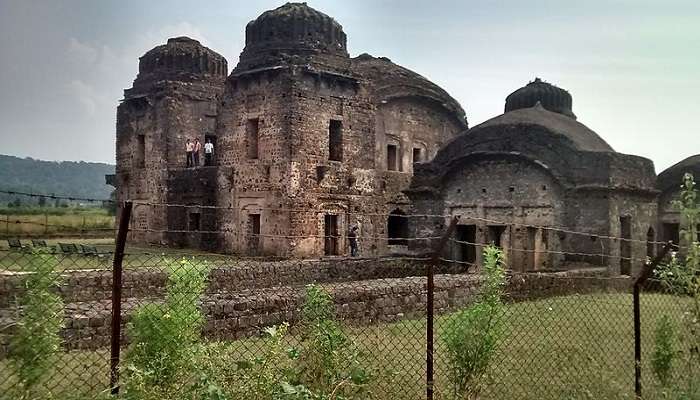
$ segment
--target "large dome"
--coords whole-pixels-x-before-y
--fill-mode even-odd
[[[319,54],[348,57],[346,44],[347,39],[341,25],[329,16],[310,7],[305,3],[288,3],[280,7],[265,12],[246,26],[246,46],[241,54],[239,68],[249,68],[259,66],[267,61],[284,59],[291,56],[301,56]]]
[[[216,79],[225,79],[227,72],[227,60],[219,54],[202,45],[196,40],[186,37],[169,38],[166,44],[155,47],[140,58],[139,63],[139,72],[135,84],[159,80],[176,80],[189,81],[193,79],[211,78]]]
[[[528,126],[539,126],[545,129],[552,134],[566,138],[574,148],[580,151],[607,152],[614,152],[613,148],[595,132],[583,124],[573,119],[556,112],[552,112],[539,103],[533,107],[518,109],[503,114],[486,121],[468,131],[472,134],[476,134],[481,130],[488,127],[499,127],[506,129],[507,127],[524,128]]]
[[[519,89],[510,94],[506,99],[505,112],[521,109],[533,107],[539,102],[545,109],[576,119],[576,117],[572,110],[572,97],[567,91],[544,81],[537,77],[534,81]]]

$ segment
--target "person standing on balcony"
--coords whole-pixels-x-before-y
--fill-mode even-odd
[[[186,167],[188,168],[193,166],[193,157],[194,145],[189,138],[186,141]]]
[[[194,166],[199,166],[200,153],[201,153],[202,146],[198,138],[195,138],[194,143],[193,155],[194,161]]]
[[[212,159],[214,150],[214,146],[212,142],[211,143],[211,139],[207,138],[204,147],[205,161],[204,159],[205,165],[206,166],[211,166],[212,164]]]

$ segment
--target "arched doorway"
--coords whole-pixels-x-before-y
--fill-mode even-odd
[[[647,232],[646,239],[647,243],[646,248],[647,257],[652,258],[654,257],[656,252],[655,249],[655,232],[653,228],[651,227],[650,226]]]
[[[405,213],[401,209],[396,209],[390,213],[387,222],[387,227],[388,245],[408,245],[408,219]]]

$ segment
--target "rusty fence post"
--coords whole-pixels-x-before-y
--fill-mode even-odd
[[[426,394],[428,400],[433,400],[434,384],[434,338],[433,334],[434,318],[434,266],[439,263],[442,252],[448,241],[452,235],[460,218],[456,216],[451,219],[450,224],[435,248],[430,261],[428,262],[426,274],[427,276],[427,296],[426,313],[427,321],[426,334],[427,338],[426,349]]]
[[[113,261],[112,296],[111,344],[110,363],[110,383],[111,393],[116,396],[119,392],[119,373],[121,330],[121,324],[122,320],[121,316],[122,272],[122,265],[133,204],[131,201],[126,201],[121,211]]]
[[[644,264],[640,273],[636,279],[633,286],[633,301],[634,335],[634,348],[635,370],[635,395],[637,399],[642,399],[641,368],[641,327],[640,304],[640,291],[642,286],[651,276],[655,267],[662,261],[670,249],[672,244],[670,241],[663,248],[659,254],[654,259],[649,262]]]

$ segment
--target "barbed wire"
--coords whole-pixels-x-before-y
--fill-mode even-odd
[[[561,227],[530,224],[514,221],[506,221],[474,216],[468,216],[456,214],[410,214],[388,213],[369,213],[345,211],[314,210],[279,207],[255,207],[250,210],[262,211],[301,213],[317,214],[333,212],[339,215],[352,216],[409,218],[443,218],[445,219],[457,217],[464,221],[477,221],[502,226],[516,226],[520,227],[538,229],[574,235],[586,236],[603,240],[620,241],[634,243],[652,244],[661,245],[667,243],[663,241],[651,241],[587,232],[577,231],[570,229]],[[143,206],[166,207],[197,209],[226,210],[239,211],[239,207],[227,206],[200,205],[169,203],[159,203],[140,200],[132,200],[134,206]]]
[[[25,192],[18,191],[0,190],[0,193],[11,195],[16,195],[29,197],[42,198],[46,198],[54,200],[58,199],[59,200],[79,201],[96,202],[102,202],[115,203],[115,200],[107,199],[103,199],[91,198],[76,196],[69,196],[50,194],[44,194]]]
[[[561,227],[530,224],[514,221],[506,221],[482,217],[453,214],[412,214],[390,213],[369,213],[342,211],[337,211],[339,215],[354,216],[407,218],[452,218],[456,216],[468,221],[475,221],[504,226],[514,226],[552,231],[567,234],[584,236],[605,240],[658,245],[667,244],[663,241],[652,241],[579,231]],[[186,208],[233,210],[239,210],[234,206],[200,205],[154,202],[142,200],[131,200],[134,206],[171,207]],[[75,196],[64,196],[52,194],[44,194],[5,190],[0,190],[0,193],[33,197],[40,197],[52,199],[63,199],[73,201],[80,201],[116,203],[110,199],[100,199]],[[305,213],[317,214],[327,212],[326,210],[316,210],[276,207],[259,207],[254,210],[278,212]],[[303,238],[313,237],[313,235],[286,235],[287,238]],[[197,231],[201,233],[234,233],[230,231]],[[25,222],[46,227],[54,226],[61,227],[57,225],[45,224],[33,222]],[[169,230],[174,233],[183,233],[192,232],[191,230]],[[114,228],[97,228],[92,230],[111,230]],[[165,232],[165,230],[148,230],[152,232]],[[62,227],[74,229],[74,227],[67,225]],[[401,240],[412,240],[408,239],[401,238]],[[135,228],[130,230],[137,231]],[[377,239],[386,239],[382,237]]]
[[[642,261],[646,263],[650,259],[646,258],[625,257],[620,255],[617,256],[603,253],[595,253],[573,252],[558,250],[548,250],[526,249],[507,246],[497,246],[505,252],[519,252],[526,253],[545,254],[566,255],[584,257],[591,257],[610,258],[633,261]],[[491,245],[488,243],[480,243],[450,239],[450,242],[462,245],[468,245],[481,247],[485,247]]]

